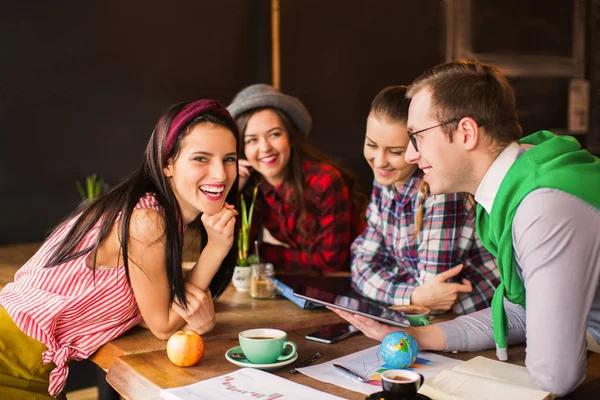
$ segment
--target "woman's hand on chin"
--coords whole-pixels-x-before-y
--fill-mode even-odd
[[[203,291],[192,283],[186,282],[185,286],[186,292],[187,308],[183,307],[174,300],[172,307],[177,313],[181,317],[185,320],[190,327],[198,333],[201,334],[208,332],[213,329],[216,324],[216,319],[214,309],[214,305],[210,291],[211,290]]]
[[[202,214],[201,220],[207,232],[208,237],[207,246],[215,250],[222,250],[226,254],[232,246],[234,238],[236,219],[238,211],[234,209],[234,206],[227,203],[225,203],[221,211],[214,215]]]

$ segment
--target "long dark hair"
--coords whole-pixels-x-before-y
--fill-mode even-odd
[[[171,123],[177,114],[189,103],[183,102],[172,106],[161,116],[148,142],[142,166],[129,177],[93,202],[84,203],[61,223],[51,234],[55,233],[71,220],[76,219],[66,236],[59,242],[45,267],[53,267],[77,258],[93,250],[93,268],[95,269],[97,252],[100,244],[109,234],[120,213],[122,221],[119,232],[122,255],[128,282],[130,282],[128,252],[130,219],[134,208],[145,193],[152,192],[159,203],[164,209],[164,239],[166,243],[166,255],[167,277],[170,288],[170,303],[176,298],[180,304],[187,305],[184,284],[182,265],[182,258],[184,229],[180,208],[176,198],[162,171],[169,158],[176,158],[179,153],[182,139],[198,124],[213,124],[225,127],[235,136],[236,144],[239,140],[235,123],[218,112],[209,111],[193,120],[181,131],[173,148],[169,155],[164,155],[165,141]],[[215,300],[224,291],[231,279],[236,261],[237,247],[237,236],[232,247],[211,282],[209,288]],[[99,233],[95,242],[87,248],[77,250],[82,240],[99,222]],[[237,177],[226,199],[229,204],[237,205],[238,189]],[[201,237],[207,237],[203,224],[199,223]],[[201,241],[201,249],[206,245],[205,240]]]
[[[364,214],[368,200],[367,196],[361,191],[358,183],[357,174],[341,165],[338,161],[310,145],[305,136],[285,113],[277,108],[269,107],[264,107],[251,110],[238,116],[236,120],[240,133],[240,155],[245,159],[245,133],[248,121],[252,115],[263,110],[268,109],[276,113],[280,119],[289,137],[291,148],[291,152],[287,174],[283,183],[292,189],[292,205],[299,210],[299,216],[296,227],[301,235],[305,235],[304,220],[307,214],[317,212],[315,204],[305,201],[305,178],[302,166],[304,160],[309,160],[331,165],[339,171],[349,189],[350,197],[353,203],[353,212],[360,215],[360,220],[364,219]],[[244,188],[245,195],[260,181],[260,175],[254,171]],[[353,214],[352,221],[357,220]]]

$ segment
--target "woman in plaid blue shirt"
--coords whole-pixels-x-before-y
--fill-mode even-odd
[[[367,212],[367,227],[353,243],[351,267],[353,288],[365,296],[387,304],[400,305],[412,304],[425,306],[437,311],[452,310],[460,315],[489,307],[496,287],[500,281],[495,261],[479,241],[475,231],[475,209],[473,200],[467,194],[429,195],[429,189],[416,165],[406,163],[404,156],[409,140],[406,126],[409,102],[405,98],[406,86],[393,86],[382,90],[373,100],[367,122],[364,155],[373,170],[375,178],[370,202]]]

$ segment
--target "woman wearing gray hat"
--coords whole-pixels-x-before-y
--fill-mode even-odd
[[[228,108],[238,125],[241,135],[240,154],[243,159],[239,160],[240,190],[246,187],[249,192],[258,183],[260,195],[255,210],[253,232],[262,234],[261,256],[279,268],[291,270],[310,270],[322,272],[330,272],[348,267],[350,244],[364,226],[360,201],[366,197],[356,193],[353,175],[308,144],[306,137],[310,131],[312,123],[311,116],[299,99],[282,93],[267,84],[255,84],[244,89],[237,94]]]

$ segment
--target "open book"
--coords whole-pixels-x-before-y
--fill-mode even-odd
[[[538,388],[529,375],[527,368],[479,356],[460,364],[449,370],[445,370],[437,375],[426,380],[418,392],[437,400],[504,400],[509,399],[534,400],[554,399],[553,395]]]

